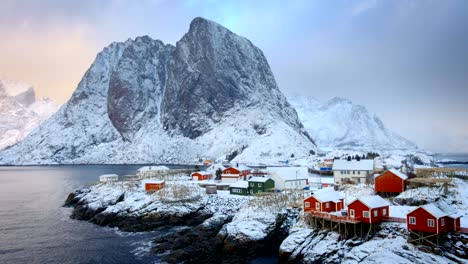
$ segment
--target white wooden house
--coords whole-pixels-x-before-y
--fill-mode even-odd
[[[305,188],[308,184],[308,180],[309,174],[307,167],[268,167],[267,170],[271,176],[270,178],[274,180],[275,184],[275,189],[301,189]]]

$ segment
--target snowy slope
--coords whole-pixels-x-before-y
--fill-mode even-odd
[[[342,98],[336,97],[326,102],[322,103],[314,97],[292,95],[287,97],[289,101],[296,110],[300,119],[308,132],[320,148],[343,148],[360,149],[377,150],[400,149],[417,149],[416,145],[408,140],[389,130],[377,116],[368,112],[364,106],[354,104],[349,100]]]
[[[42,123],[58,110],[58,105],[53,101],[47,98],[36,100],[34,89],[29,85],[20,81],[4,80],[0,80],[0,149],[13,145],[26,137],[31,131]]]
[[[192,22],[188,33],[174,46],[146,37],[141,37],[121,43],[113,43],[99,53],[68,102],[51,118],[18,145],[0,153],[0,163],[8,164],[103,163],[179,163],[192,162],[202,157],[215,158],[238,151],[236,161],[242,161],[270,163],[285,159],[293,154],[297,157],[304,157],[317,148],[306,132],[296,113],[277,86],[269,65],[261,50],[246,39],[211,21],[197,17]]]

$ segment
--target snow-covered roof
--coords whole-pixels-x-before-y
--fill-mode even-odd
[[[152,184],[161,184],[165,182],[164,180],[148,180],[150,181],[145,181],[145,183]]]
[[[299,180],[308,179],[309,174],[308,173],[308,168],[306,167],[268,167],[266,170],[272,174],[276,173],[279,177],[286,181]]]
[[[265,182],[269,179],[271,178],[265,177],[252,177],[248,180],[254,182]]]
[[[98,177],[103,178],[114,178],[119,176],[116,174],[105,174]]]
[[[193,172],[192,175],[196,173],[198,173],[202,175],[212,174],[210,172],[206,171],[196,171],[198,172]]]
[[[166,166],[145,166],[137,170],[140,171],[145,171],[162,170],[168,170],[170,169]]]
[[[344,194],[340,192],[338,192],[334,190],[329,190],[327,187],[327,190],[323,191],[318,191],[314,193],[313,197],[321,202],[337,202],[344,198]]]
[[[388,170],[388,171],[402,179],[405,180],[408,178],[407,175],[404,174],[398,170],[394,169],[392,169]],[[377,175],[374,177],[376,178],[381,175],[384,173]]]
[[[371,209],[373,208],[377,208],[387,206],[391,205],[390,204],[389,202],[378,195],[374,195],[372,196],[367,196],[358,198],[354,200],[349,203],[350,204],[358,200],[362,202],[364,204]]]
[[[427,204],[421,207],[435,217],[438,218],[442,217],[447,215],[447,213],[446,213],[439,208],[434,204]]]
[[[455,215],[455,219],[456,217],[456,212],[451,206],[446,203],[442,201],[439,201],[434,203],[428,204],[421,206],[421,208],[422,208],[435,217],[438,218],[445,217],[443,216]]]
[[[341,170],[353,170],[366,171],[370,171],[374,170],[374,160],[364,159],[359,160],[361,161],[353,160],[349,161],[345,159],[336,159],[333,164],[332,170],[336,171]]]
[[[248,188],[248,181],[245,181],[241,180],[243,181],[238,181],[230,185],[230,187],[237,188]]]
[[[241,164],[237,166],[232,166],[232,168],[234,168],[240,171],[250,170],[251,168],[245,165]]]

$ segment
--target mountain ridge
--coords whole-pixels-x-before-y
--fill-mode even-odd
[[[309,96],[288,95],[288,99],[295,108],[306,129],[320,148],[347,148],[375,150],[404,149],[417,149],[417,145],[406,139],[387,128],[379,117],[374,114],[369,112],[365,106],[354,104],[350,99],[339,97],[334,97],[324,102],[320,102],[317,98]]]
[[[249,41],[235,34],[216,23],[202,18],[192,20],[189,30],[175,46],[145,36],[124,42],[112,43],[101,51],[80,82],[69,101],[51,118],[19,144],[0,153],[0,163],[7,164],[146,163],[186,163],[207,156],[215,158],[238,151],[237,161],[276,162],[287,158],[292,154],[299,157],[308,156],[310,151],[317,148],[304,129],[297,115],[277,86],[269,66],[262,52]]]

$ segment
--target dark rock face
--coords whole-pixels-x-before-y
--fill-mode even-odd
[[[213,22],[200,18],[195,18],[191,23],[189,32],[178,42],[169,66],[169,73],[162,108],[164,114],[162,119],[165,130],[177,130],[185,136],[193,139],[207,131],[225,115],[228,110],[257,105],[261,105],[266,108],[271,108],[282,114],[287,120],[291,120],[290,124],[298,128],[302,126],[298,120],[295,111],[288,103],[279,90],[267,61],[261,50],[253,45],[250,41],[235,34],[223,27]],[[179,107],[173,107],[179,103]]]
[[[127,46],[123,52],[118,63],[110,76],[108,95],[108,115],[114,126],[119,132],[125,140],[131,141],[134,135],[142,126],[146,120],[159,119],[159,107],[166,80],[168,62],[173,49],[172,45],[164,45],[161,41],[153,40],[148,37],[142,37],[136,39],[133,45]]]

